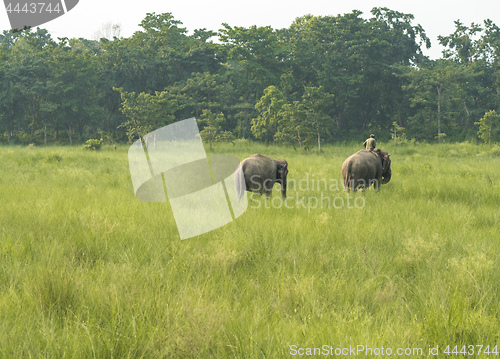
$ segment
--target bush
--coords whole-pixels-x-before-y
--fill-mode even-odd
[[[101,139],[97,140],[98,139],[91,139],[87,140],[84,146],[85,149],[94,151],[98,151],[101,149],[103,141],[102,137]]]
[[[490,155],[495,156],[500,156],[500,146],[496,145],[492,146],[489,152]]]

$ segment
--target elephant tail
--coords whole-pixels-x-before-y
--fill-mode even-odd
[[[352,161],[348,161],[348,162],[343,169],[343,173],[344,189],[347,190],[351,187],[352,177]]]
[[[234,179],[237,196],[239,200],[242,198],[246,190],[246,187],[244,175],[242,165],[240,164],[237,168],[234,174]]]

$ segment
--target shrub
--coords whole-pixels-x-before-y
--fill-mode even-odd
[[[103,141],[102,137],[101,139],[97,140],[98,139],[91,139],[87,140],[84,146],[85,149],[94,151],[98,151],[101,149]]]

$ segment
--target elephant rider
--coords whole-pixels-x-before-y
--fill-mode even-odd
[[[363,143],[363,147],[367,148],[366,149],[366,150],[373,151],[376,147],[376,143],[374,134],[371,134],[369,138]]]

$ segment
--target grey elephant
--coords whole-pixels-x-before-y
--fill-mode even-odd
[[[288,165],[287,161],[273,158],[260,154],[254,154],[241,162],[235,174],[235,182],[238,198],[242,198],[244,191],[257,192],[261,194],[264,193],[269,197],[271,195],[274,184],[279,182],[281,185],[282,198],[286,198],[287,179],[288,169]]]
[[[389,182],[391,178],[391,165],[390,154],[377,148],[375,151],[361,150],[352,155],[345,160],[342,166],[342,176],[345,190],[353,189],[355,191],[360,188],[368,189],[373,184],[377,191],[379,188],[380,184],[385,184]]]

